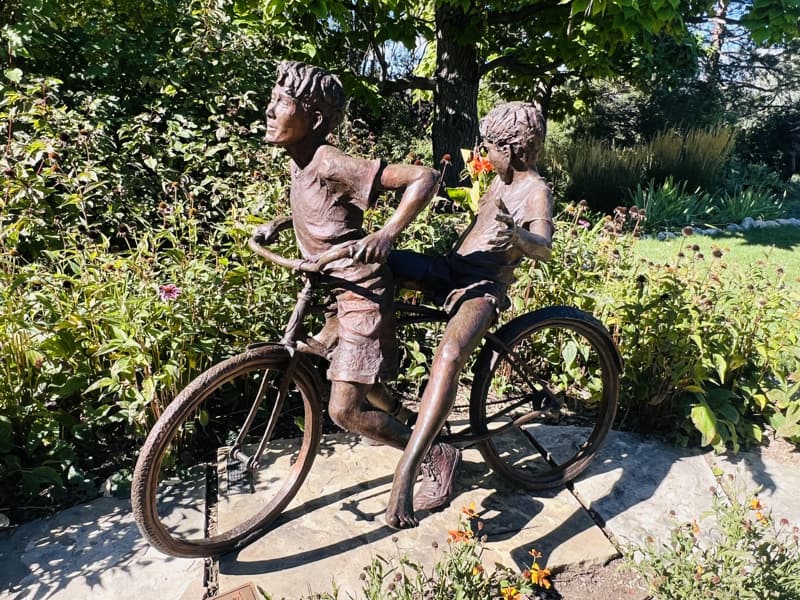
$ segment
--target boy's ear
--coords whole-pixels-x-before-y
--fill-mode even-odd
[[[311,113],[311,120],[312,130],[316,131],[322,127],[324,120],[323,114],[320,111],[316,110]]]

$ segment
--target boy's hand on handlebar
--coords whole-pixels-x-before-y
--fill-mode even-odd
[[[260,225],[254,228],[252,236],[260,243],[264,245],[268,245],[274,243],[277,239],[279,234],[291,221],[291,217],[278,217],[276,219]]]
[[[393,245],[393,239],[382,231],[378,231],[368,235],[356,243],[354,248],[353,257],[356,261],[367,263],[381,263],[385,262]]]

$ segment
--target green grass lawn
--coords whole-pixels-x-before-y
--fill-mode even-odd
[[[757,265],[762,261],[766,262],[767,268],[776,268],[776,280],[778,279],[777,269],[781,267],[784,271],[785,283],[800,291],[800,228],[787,226],[770,229],[759,229],[735,234],[727,233],[714,237],[692,235],[667,241],[658,241],[654,239],[639,240],[633,247],[636,255],[658,263],[674,262],[681,249],[689,256],[692,251],[687,251],[688,247],[697,244],[707,260],[711,260],[713,250],[716,246],[725,252],[724,259],[728,264],[745,272]]]

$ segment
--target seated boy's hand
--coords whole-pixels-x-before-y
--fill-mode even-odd
[[[496,200],[499,211],[495,218],[499,225],[494,237],[489,243],[495,252],[505,251],[517,244],[519,235],[518,228],[501,199]]]
[[[368,235],[355,244],[355,248],[354,259],[360,262],[367,263],[381,263],[385,262],[393,245],[393,239],[382,231],[378,231]]]

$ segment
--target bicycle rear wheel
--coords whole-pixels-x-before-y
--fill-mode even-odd
[[[304,356],[298,355],[293,363],[285,346],[266,345],[252,349],[222,362],[199,375],[172,402],[151,431],[139,455],[132,483],[132,506],[136,522],[146,539],[160,551],[174,556],[195,557],[221,554],[242,546],[264,532],[294,497],[307,474],[318,450],[321,432],[320,400],[323,392],[320,377]],[[269,425],[274,427],[259,464],[248,469],[246,455],[253,454]],[[257,398],[261,399],[251,425],[237,447],[235,442]],[[276,409],[279,386],[291,368],[285,401]]]
[[[488,340],[477,359],[470,401],[470,420],[474,433],[496,433],[479,443],[480,452],[493,469],[516,484],[528,489],[537,490],[559,486],[571,480],[586,468],[612,426],[617,406],[621,359],[606,329],[592,316],[573,308],[557,306],[538,310],[510,321]],[[520,425],[513,427],[507,425],[516,420]]]

